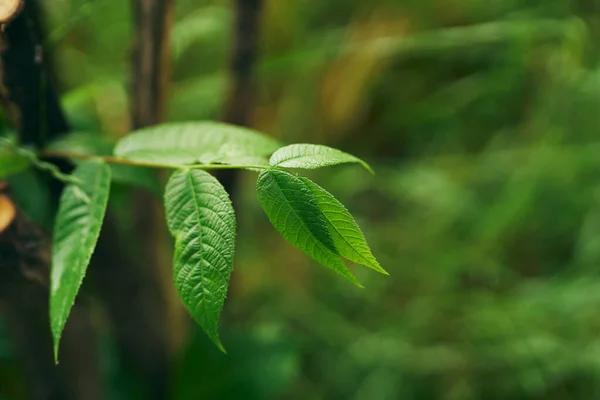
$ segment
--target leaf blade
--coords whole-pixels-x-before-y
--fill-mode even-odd
[[[84,277],[98,238],[103,220],[109,195],[111,174],[110,167],[101,161],[89,161],[80,164],[72,175],[80,181],[79,185],[72,183],[66,186],[62,193],[54,230],[53,240],[50,301],[50,311],[51,327],[53,336],[55,362],[58,357],[58,348],[63,329]]]
[[[175,286],[187,310],[220,350],[225,351],[218,335],[218,323],[220,314],[223,307],[232,270],[235,247],[235,217],[233,208],[227,192],[213,176],[202,170],[179,170],[172,175],[167,184],[165,192],[165,205],[168,227],[175,239],[174,274]]]
[[[209,162],[220,157],[242,156],[247,157],[266,157],[277,149],[281,145],[278,141],[265,135],[249,129],[223,123],[213,122],[188,122],[184,123],[167,123],[136,131],[131,133],[117,143],[114,152],[115,156],[141,162],[159,163],[174,166]]]
[[[50,142],[46,148],[46,150],[85,155],[89,155],[106,156],[111,155],[115,144],[99,133],[80,131],[64,135]]]
[[[364,161],[352,155],[327,146],[311,144],[293,144],[281,148],[275,151],[270,158],[270,164],[275,167],[310,169],[314,169],[347,163],[359,163],[371,173],[373,173],[372,168]]]
[[[346,207],[331,194],[321,187],[307,178],[302,177],[301,179],[313,194],[319,207],[326,219],[335,246],[341,256],[351,261],[365,266],[385,275],[389,275],[389,273],[383,269],[372,253],[360,228]]]
[[[336,272],[358,286],[362,287],[348,269],[337,252],[326,223],[326,220],[319,208],[312,193],[301,179],[286,171],[269,169],[262,172],[259,176],[257,183],[257,192],[259,201],[273,226],[293,245],[324,266]]]

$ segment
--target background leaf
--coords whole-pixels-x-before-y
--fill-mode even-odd
[[[257,190],[259,202],[273,225],[288,241],[321,264],[343,276],[358,286],[361,286],[345,265],[336,248],[325,219],[312,192],[302,179],[286,171],[272,170],[265,170],[259,176],[257,183]]]
[[[0,144],[0,179],[3,179],[7,177],[24,171],[30,166],[31,162],[29,158],[24,155],[17,152],[13,148]]]
[[[105,137],[99,134],[90,132],[74,132],[63,136],[51,142],[47,147],[47,150],[64,152],[85,155],[95,155],[102,156],[111,155],[115,144]]]
[[[52,260],[50,304],[50,315],[54,346],[55,359],[57,359],[59,342],[66,322],[85,274],[97,241],[101,228],[109,195],[111,171],[108,165],[100,161],[87,161],[79,165],[73,175],[80,183],[67,185],[62,193],[54,230]]]
[[[159,125],[134,132],[122,139],[117,145],[114,152],[116,156],[142,162],[150,162],[176,166],[201,162],[207,163],[224,156],[266,157],[281,146],[276,140],[249,129],[222,123],[212,122],[189,122],[187,123],[171,123]]]
[[[51,232],[53,228],[54,218],[54,208],[51,202],[47,201],[50,195],[49,190],[44,180],[45,176],[39,173],[34,169],[29,169],[18,174],[9,176],[6,180],[10,189],[11,195],[20,209],[31,219],[42,226],[47,232]]]
[[[218,335],[218,320],[226,297],[231,271],[232,273],[235,247],[235,215],[229,196],[220,183],[209,173],[199,170],[180,170],[173,174],[167,184],[165,194],[166,215],[169,228],[175,239],[174,276],[176,288],[187,309],[195,320],[204,330],[210,338],[221,350],[225,352]]]
[[[279,149],[270,157],[270,164],[274,166],[290,168],[315,169],[323,167],[347,163],[359,163],[365,167],[369,172],[373,173],[373,171],[367,163],[354,156],[336,149],[327,146],[310,144],[292,144]]]
[[[301,179],[306,185],[312,193],[320,209],[325,217],[332,239],[337,250],[341,256],[351,261],[361,264],[386,275],[389,275],[380,265],[372,253],[360,228],[348,210],[335,197],[315,183],[306,178],[302,177]]]

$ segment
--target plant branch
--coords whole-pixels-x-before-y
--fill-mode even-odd
[[[41,152],[42,157],[55,158],[75,160],[80,159],[84,160],[91,159],[100,159],[107,163],[162,169],[191,169],[214,170],[248,169],[265,169],[272,168],[271,166],[259,165],[242,165],[220,164],[201,164],[181,165],[165,164],[149,162],[143,162],[111,156],[103,156],[73,153],[49,150]]]

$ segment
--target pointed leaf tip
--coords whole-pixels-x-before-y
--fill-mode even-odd
[[[375,170],[366,162],[361,160],[361,164],[371,175],[375,175]]]
[[[374,174],[373,169],[364,161],[352,155],[327,146],[311,144],[292,144],[279,149],[270,157],[270,164],[276,167],[310,169],[314,169],[347,163],[357,163],[361,165],[372,174]]]
[[[343,204],[338,201],[334,196],[318,185],[307,178],[301,178],[312,193],[317,204],[325,218],[335,246],[339,254],[343,257],[351,261],[365,266],[385,275],[389,275],[389,273],[383,269],[372,253],[360,228],[353,217]]]
[[[210,174],[201,170],[179,170],[172,175],[167,184],[165,192],[165,204],[168,226],[175,240],[174,271],[175,286],[188,312],[221,352],[227,353],[218,336],[218,323],[226,296],[233,265],[235,246],[235,215],[229,196],[220,183]]]
[[[260,204],[272,224],[282,235],[287,240],[306,254],[324,266],[331,269],[360,287],[360,284],[346,266],[336,248],[328,227],[326,219],[319,207],[311,191],[304,181],[299,177],[286,171],[272,169],[261,172],[257,182],[257,193]]]
[[[215,343],[216,347],[224,354],[226,355],[228,354],[226,350],[220,341],[220,339],[218,343]]]
[[[80,164],[72,174],[80,183],[72,183],[66,186],[61,196],[59,207],[54,228],[52,252],[52,262],[50,280],[50,321],[54,347],[54,359],[58,362],[58,353],[61,336],[78,292],[84,278],[99,236],[109,196],[111,174],[110,167],[101,161],[87,161]]]

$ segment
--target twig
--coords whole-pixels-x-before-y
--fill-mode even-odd
[[[46,150],[41,153],[42,156],[50,158],[57,158],[71,160],[82,160],[97,159],[102,160],[107,163],[154,168],[171,169],[191,169],[214,170],[247,169],[264,169],[271,168],[270,166],[260,165],[245,165],[223,164],[198,164],[182,165],[166,164],[151,162],[144,162],[111,156],[104,156],[74,153],[50,150]]]

